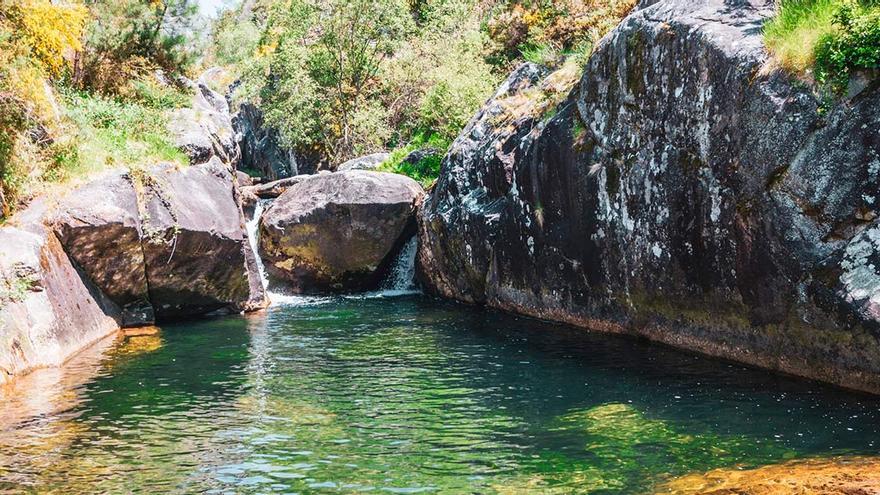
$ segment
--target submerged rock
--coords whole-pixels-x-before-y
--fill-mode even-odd
[[[596,46],[579,84],[561,105],[544,115],[508,113],[511,100],[532,97],[541,72],[522,66],[459,135],[443,162],[441,176],[420,212],[419,276],[430,290],[447,297],[600,330],[635,334],[675,346],[880,394],[880,197],[880,87],[874,84],[822,116],[814,94],[782,73],[766,71],[761,26],[774,12],[773,1],[758,0],[741,2],[662,0],[644,3]]]
[[[355,170],[311,176],[287,189],[263,215],[260,225],[260,252],[269,274],[290,282],[294,290],[301,292],[328,290],[356,290],[375,284],[397,248],[401,247],[408,227],[412,229],[415,205],[424,192],[417,182],[403,175]]]
[[[878,493],[880,489],[880,459],[869,457],[835,457],[828,459],[815,459],[794,461],[747,470],[741,468],[719,469],[700,474],[694,474],[677,478],[658,487],[655,493],[659,495],[730,495],[734,494],[755,495],[787,495],[795,493],[806,495],[865,495]]]

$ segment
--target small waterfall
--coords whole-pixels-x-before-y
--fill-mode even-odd
[[[262,285],[267,295],[271,305],[310,305],[323,304],[331,301],[331,299],[326,297],[305,296],[286,294],[282,292],[273,291],[270,286],[266,269],[258,250],[259,228],[259,223],[263,213],[267,206],[271,203],[272,199],[259,199],[255,206],[252,219],[246,223],[246,230],[249,240],[250,245],[254,254]]]
[[[350,298],[375,297],[388,297],[413,294],[418,293],[415,283],[415,261],[417,253],[417,236],[413,236],[406,243],[390,268],[389,272],[378,291],[359,295],[345,296]],[[262,285],[268,296],[271,305],[310,305],[327,303],[332,301],[331,297],[293,295],[275,291],[270,286],[266,269],[258,250],[259,224],[263,213],[272,200],[268,199],[261,199],[256,203],[252,219],[246,223],[246,231],[254,254]]]
[[[268,279],[266,271],[258,250],[259,223],[265,207],[271,200],[259,199],[255,205],[252,219],[246,223],[246,230],[251,248],[254,254],[262,285],[264,290],[268,290]]]
[[[387,276],[381,286],[381,293],[384,295],[400,295],[409,294],[417,292],[415,282],[415,263],[417,252],[417,236],[413,235],[406,243],[391,267]]]

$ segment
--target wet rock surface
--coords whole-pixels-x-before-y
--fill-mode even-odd
[[[408,230],[413,227],[415,203],[424,195],[421,186],[410,178],[394,174],[354,170],[310,176],[287,189],[263,215],[260,225],[260,253],[269,273],[288,282],[295,291],[302,292],[327,290],[338,291],[363,289],[375,284],[397,249],[401,248]]]
[[[597,46],[578,85],[552,115],[505,115],[505,99],[522,95],[544,75],[536,67],[521,66],[459,136],[443,163],[441,177],[420,212],[420,277],[431,291],[447,297],[600,330],[634,334],[687,349],[864,390],[880,393],[880,225],[877,220],[880,185],[880,86],[876,83],[822,115],[813,93],[779,73],[767,70],[760,26],[773,12],[773,2],[756,0],[742,2],[665,0],[645,3]]]

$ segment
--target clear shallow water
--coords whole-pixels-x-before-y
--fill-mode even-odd
[[[850,454],[876,454],[880,445],[880,401],[635,342],[415,297],[320,299],[312,305],[277,307],[259,316],[220,319],[165,326],[159,335],[134,336],[112,346],[104,356],[84,356],[67,369],[36,376],[5,396],[0,421],[0,492],[133,493],[647,493],[658,482],[686,473],[736,465],[755,466],[796,458]]]

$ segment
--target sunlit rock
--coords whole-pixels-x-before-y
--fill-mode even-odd
[[[536,113],[530,98],[543,83],[541,72],[522,78],[519,69],[458,136],[444,160],[440,178],[421,209],[419,266],[422,282],[435,294],[604,331],[630,333],[690,350],[869,391],[880,392],[880,243],[875,240],[880,204],[880,86],[865,87],[856,98],[824,110],[812,91],[780,72],[767,69],[761,26],[775,11],[773,2],[760,0],[742,2],[665,0],[645,2],[597,45],[574,89],[557,107]]]
[[[363,171],[348,171],[311,176],[287,189],[264,214],[260,226],[260,252],[270,274],[288,282],[294,290],[301,292],[328,290],[355,290],[377,283],[382,271],[391,261],[392,253],[402,246],[407,228],[412,229],[415,205],[424,192],[417,182],[403,175]]]

